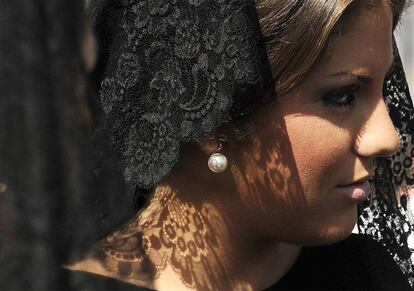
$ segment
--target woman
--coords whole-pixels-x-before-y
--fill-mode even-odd
[[[150,189],[146,202],[133,220],[101,241],[83,259],[68,266],[72,270],[92,272],[143,287],[161,290],[261,290],[267,288],[303,288],[296,282],[306,276],[305,270],[312,266],[312,251],[305,247],[338,243],[349,236],[357,220],[357,204],[369,197],[369,180],[374,176],[374,159],[391,155],[399,148],[399,137],[389,116],[382,94],[384,80],[393,70],[392,34],[406,1],[258,1],[255,6],[254,1],[109,1],[94,6],[102,57],[98,69],[102,80],[101,99],[105,123],[120,157],[125,179],[130,189]],[[354,261],[341,270],[342,263],[333,256],[358,245],[371,250],[379,265],[370,264],[368,269],[349,271],[351,281],[340,281],[335,285],[327,278],[318,285],[310,284],[308,288],[409,288],[397,266],[379,246],[370,240],[363,245],[358,242],[317,249],[327,259],[322,265],[341,272],[358,265]],[[359,280],[375,273],[375,268],[388,271],[371,280]]]

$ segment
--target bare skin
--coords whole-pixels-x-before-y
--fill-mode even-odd
[[[243,142],[229,142],[222,152],[229,158],[229,168],[221,174],[212,173],[207,167],[207,159],[219,147],[217,138],[203,139],[184,148],[182,158],[171,173],[156,190],[148,206],[121,230],[112,234],[97,244],[84,260],[68,266],[72,270],[86,271],[111,277],[137,285],[162,290],[261,290],[274,284],[291,268],[300,252],[301,246],[330,244],[344,239],[351,233],[357,219],[357,202],[337,192],[337,188],[373,174],[373,158],[390,155],[398,148],[399,140],[388,114],[382,95],[382,83],[392,63],[392,13],[388,7],[379,5],[374,7],[360,7],[350,18],[350,25],[344,34],[333,43],[329,54],[316,65],[299,85],[279,102],[267,107],[253,116],[252,120],[258,129],[254,136]],[[346,104],[340,107],[327,106],[326,97],[332,102]],[[352,87],[352,92],[342,90]],[[353,103],[345,102],[354,97]]]

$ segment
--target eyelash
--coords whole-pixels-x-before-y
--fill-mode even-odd
[[[327,106],[336,109],[345,109],[353,105],[356,97],[359,90],[359,86],[358,84],[354,84],[349,86],[338,89],[328,93],[322,98],[325,106]],[[347,97],[346,101],[339,102],[335,101],[336,98],[341,97],[345,97],[343,96]]]

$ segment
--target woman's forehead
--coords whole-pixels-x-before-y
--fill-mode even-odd
[[[388,67],[392,61],[392,12],[389,7],[382,5],[377,5],[373,6],[361,6],[353,10],[356,12],[348,15],[347,18],[341,25],[345,28],[334,33],[330,39],[326,49],[310,74],[316,70],[320,73],[321,69],[329,74],[336,74],[338,70],[355,69],[355,67],[372,67],[373,70],[380,63],[387,63]]]

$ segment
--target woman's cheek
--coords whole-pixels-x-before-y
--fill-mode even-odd
[[[296,120],[291,120],[286,123],[293,154],[299,178],[308,200],[318,199],[321,197],[308,197],[312,193],[316,193],[327,192],[338,183],[338,173],[340,173],[345,165],[342,163],[347,156],[349,148],[349,137],[345,130],[341,129],[333,124],[316,117],[297,117]]]

